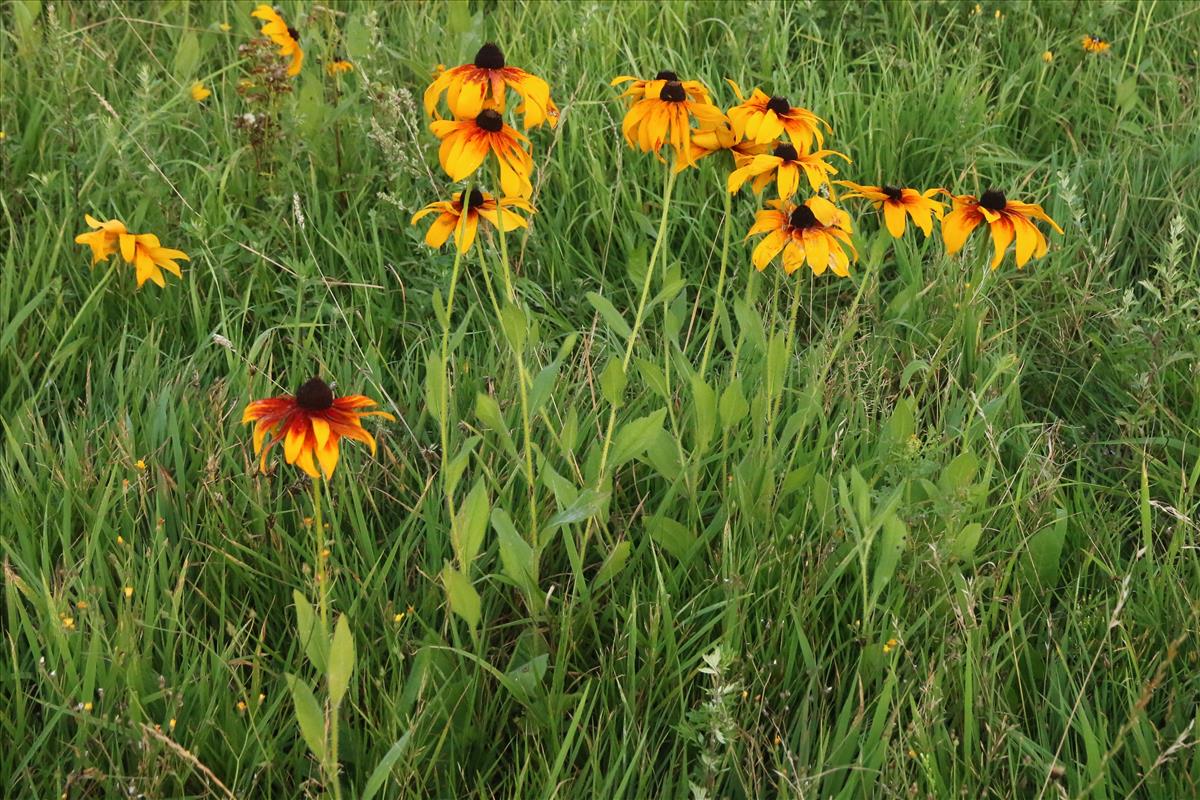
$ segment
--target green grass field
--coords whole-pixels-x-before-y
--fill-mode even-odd
[[[1200,371],[1200,7],[1191,2],[533,2],[280,4],[307,54],[301,73],[269,102],[256,95],[253,2],[6,2],[0,9],[0,553],[3,563],[0,794],[16,798],[586,798],[1200,798],[1198,616],[1200,609]],[[870,206],[849,200],[860,257],[848,277],[752,270],[746,234],[762,201],[748,190],[735,195],[725,224],[724,153],[680,173],[664,217],[662,165],[623,142],[616,76],[663,69],[705,82],[722,108],[737,102],[724,79],[788,95],[833,124],[827,145],[853,158],[837,177],[975,193],[994,185],[1044,208],[1064,229],[1044,258],[991,271],[985,231],[950,258],[938,236],[890,239]],[[436,66],[466,63],[486,40],[550,83],[562,123],[533,131],[533,224],[505,238],[516,302],[505,299],[499,237],[485,229],[460,264],[445,373],[439,361],[454,249],[431,250],[410,215],[452,191],[420,100]],[[261,475],[241,412],[250,400],[291,392],[313,374],[379,401],[397,420],[367,420],[379,451],[346,441],[316,520],[311,481],[276,449]],[[182,279],[136,289],[133,269],[118,256],[91,269],[83,215],[120,220],[190,254]],[[645,321],[630,338],[651,258]],[[355,68],[334,78],[324,69],[336,51]],[[1113,43],[1102,55],[1081,48],[1089,32]],[[728,274],[718,294],[723,237],[729,232]],[[439,375],[445,375],[447,411],[439,425]]]

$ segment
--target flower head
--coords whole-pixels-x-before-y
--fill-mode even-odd
[[[334,76],[353,71],[354,67],[353,63],[341,56],[337,56],[326,64],[326,71],[330,76]]]
[[[268,454],[276,444],[283,442],[285,461],[298,466],[313,478],[331,477],[339,459],[339,440],[344,437],[364,442],[375,454],[375,440],[362,426],[361,417],[379,416],[392,421],[392,415],[382,411],[361,411],[377,403],[361,394],[334,398],[332,389],[320,378],[314,377],[302,385],[295,394],[254,401],[248,404],[243,414],[242,423],[256,422],[253,437],[255,453],[260,455],[260,469],[265,472]]]
[[[1045,221],[1060,234],[1064,233],[1059,225],[1046,214],[1040,205],[1008,200],[1003,192],[994,188],[986,191],[978,198],[972,195],[955,196],[953,200],[954,209],[942,220],[942,232],[948,254],[954,254],[961,249],[972,231],[984,221],[989,227],[995,251],[991,264],[993,270],[998,266],[1010,244],[1015,241],[1015,255],[1018,268],[1022,268],[1031,257],[1039,258],[1046,254],[1048,247],[1047,239],[1033,222],[1035,218]]]
[[[782,96],[769,96],[756,87],[747,100],[737,82],[727,80],[741,103],[728,110],[729,121],[738,135],[759,143],[771,142],[786,133],[791,142],[806,152],[811,150],[815,141],[818,147],[823,145],[824,138],[821,128],[830,131],[829,124],[805,108],[792,106],[787,98]]]
[[[162,247],[158,238],[153,234],[133,234],[128,232],[124,224],[118,220],[100,221],[86,214],[85,221],[94,231],[79,234],[75,239],[76,243],[88,245],[92,249],[93,264],[104,261],[115,252],[119,251],[126,262],[135,266],[137,283],[139,289],[148,279],[161,287],[165,287],[165,280],[162,273],[164,269],[177,277],[183,277],[176,260],[190,260],[187,254],[179,250]]]
[[[513,89],[524,101],[519,109],[523,114],[523,124],[526,129],[539,126],[548,120],[553,127],[557,120],[557,112],[550,99],[550,90],[546,81],[520,68],[509,66],[501,49],[495,44],[487,43],[480,48],[472,63],[458,66],[439,72],[424,94],[424,105],[427,114],[436,117],[439,98],[444,92],[447,104],[456,119],[473,118],[490,105],[502,114],[505,110],[507,88]]]
[[[197,103],[202,102],[211,96],[212,92],[199,81],[195,81],[191,87],[190,92],[191,98]]]
[[[848,162],[850,158],[836,151],[822,149],[812,153],[800,154],[792,143],[780,141],[770,152],[754,156],[746,161],[728,176],[728,191],[737,192],[751,177],[753,190],[758,194],[774,178],[777,184],[779,198],[790,199],[799,189],[801,173],[807,178],[811,189],[815,192],[830,181],[831,176],[837,173],[837,169],[827,162],[826,158],[835,155]]]
[[[931,199],[940,193],[946,193],[944,189],[937,188],[924,191],[885,184],[881,186],[866,186],[847,181],[837,181],[850,189],[845,198],[862,198],[870,200],[876,209],[882,209],[887,230],[895,238],[900,238],[906,230],[906,216],[911,217],[914,223],[927,237],[931,235],[933,215],[941,220],[945,212],[945,203]]]
[[[1042,60],[1046,63],[1051,63],[1054,58],[1054,53],[1049,50],[1045,50],[1042,55]]]
[[[857,253],[851,241],[851,221],[849,215],[824,198],[814,196],[798,205],[786,200],[774,200],[769,202],[770,209],[759,211],[746,238],[764,233],[768,234],[754,249],[752,259],[755,268],[761,271],[782,251],[784,271],[789,275],[807,263],[816,275],[821,275],[829,268],[838,276],[847,276],[850,259],[857,260]]]
[[[279,55],[286,58],[290,58],[291,62],[287,70],[287,75],[293,77],[300,72],[303,60],[304,54],[299,42],[299,33],[293,28],[289,27],[280,14],[268,5],[260,4],[251,13],[252,17],[265,20],[260,32],[280,47]]]
[[[1095,54],[1102,54],[1110,50],[1111,44],[1098,35],[1090,34],[1082,37],[1081,42],[1083,49],[1087,52]]]
[[[749,161],[753,156],[769,152],[773,145],[749,142],[735,134],[731,126],[726,122],[710,129],[692,131],[690,139],[690,161],[680,160],[675,167],[675,171],[681,171],[700,159],[721,151],[728,151],[732,156],[735,165],[740,166]]]
[[[532,157],[523,144],[529,141],[525,136],[506,124],[499,112],[492,108],[485,108],[472,117],[455,120],[437,120],[431,123],[431,130],[440,139],[439,158],[443,168],[453,181],[458,181],[468,177],[480,167],[490,151],[499,161],[501,186],[504,194],[527,197],[532,193],[531,175],[533,170]]]
[[[658,97],[666,83],[674,81],[680,83],[686,95],[693,100],[703,103],[712,104],[707,89],[700,81],[682,81],[675,72],[668,70],[658,71],[654,78],[647,80],[628,75],[619,76],[610,81],[610,86],[616,86],[622,83],[630,83],[621,96],[630,97],[632,102],[649,97]]]
[[[694,132],[690,124],[694,117],[700,131],[712,130],[723,126],[727,121],[723,111],[704,100],[694,99],[680,80],[657,81],[647,82],[646,89],[647,95],[633,103],[625,115],[622,125],[623,134],[630,145],[658,155],[664,145],[669,144],[675,152],[677,164],[695,165],[691,141]]]
[[[412,219],[412,225],[428,215],[438,211],[438,216],[426,231],[425,242],[432,247],[441,247],[453,231],[459,251],[465,253],[472,247],[481,218],[498,229],[502,215],[504,232],[527,227],[529,221],[517,213],[517,209],[532,214],[534,210],[527,200],[519,197],[505,197],[498,199],[477,189],[472,189],[467,197],[466,208],[467,218],[459,231],[460,221],[463,214],[463,191],[452,200],[440,201],[429,204],[415,214]],[[498,213],[498,208],[502,208],[502,214]]]

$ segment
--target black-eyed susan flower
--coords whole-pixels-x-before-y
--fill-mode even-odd
[[[251,16],[265,21],[260,32],[281,48],[278,55],[291,60],[286,75],[293,77],[301,71],[304,54],[299,42],[299,33],[293,28],[288,26],[280,14],[273,8],[265,4],[260,4],[251,12]]]
[[[93,264],[104,261],[115,252],[119,251],[124,261],[135,266],[137,285],[139,289],[148,279],[161,287],[165,287],[165,280],[162,273],[164,269],[177,277],[183,277],[176,260],[190,260],[187,254],[179,250],[162,247],[158,237],[153,234],[131,234],[120,220],[100,221],[86,214],[84,219],[93,231],[79,234],[75,239],[76,243],[88,245],[92,250]]]
[[[820,150],[802,155],[790,142],[778,142],[769,153],[760,154],[749,159],[729,175],[727,187],[730,193],[736,192],[753,177],[752,188],[757,193],[761,193],[763,189],[772,179],[776,180],[779,198],[789,199],[799,190],[801,173],[806,176],[813,193],[829,182],[832,175],[837,174],[837,169],[824,159],[836,155],[849,162],[849,158],[843,154],[832,150]]]
[[[332,389],[317,376],[302,384],[295,394],[254,401],[248,404],[243,413],[242,424],[255,422],[253,440],[255,453],[260,456],[260,469],[265,472],[269,452],[276,444],[283,443],[285,462],[298,466],[312,478],[331,477],[339,461],[339,442],[342,437],[366,443],[374,456],[376,447],[374,438],[362,427],[361,418],[371,416],[379,416],[389,420],[395,419],[385,411],[363,411],[377,403],[364,395],[352,395],[335,398]]]
[[[937,195],[946,193],[944,189],[936,188],[923,191],[885,184],[881,186],[866,186],[847,181],[836,181],[851,190],[843,198],[863,198],[869,200],[876,209],[882,209],[886,228],[894,238],[900,238],[906,230],[906,217],[911,217],[915,225],[928,237],[932,231],[932,220],[935,215],[939,221],[944,217],[946,204],[932,199]]]
[[[746,239],[764,233],[768,234],[754,249],[751,261],[760,272],[781,252],[783,268],[789,275],[807,263],[817,276],[830,269],[838,276],[848,276],[850,259],[857,260],[857,253],[851,241],[852,226],[849,215],[824,198],[815,195],[799,205],[787,200],[768,201],[769,208],[758,212]]]
[[[458,250],[464,254],[470,249],[475,239],[480,218],[499,229],[501,215],[504,232],[527,227],[529,221],[518,214],[518,210],[533,214],[534,210],[527,200],[519,197],[504,197],[499,199],[477,189],[472,189],[467,198],[466,208],[467,218],[459,231],[460,220],[463,213],[463,192],[459,193],[453,200],[433,202],[413,215],[412,224],[437,211],[438,215],[426,232],[425,242],[432,247],[441,247],[453,232]],[[497,210],[502,208],[502,215]]]
[[[1102,54],[1110,50],[1111,44],[1107,41],[1098,35],[1090,34],[1082,37],[1081,42],[1083,49],[1087,52],[1095,54]]]
[[[682,81],[674,71],[664,70],[657,73],[654,78],[648,80],[640,79],[635,76],[625,75],[619,76],[610,81],[610,86],[616,86],[623,83],[631,83],[622,93],[621,97],[630,97],[632,102],[649,97],[657,97],[666,83],[673,81],[680,83],[686,95],[693,100],[703,103],[712,104],[707,89],[700,81]]]
[[[664,145],[669,144],[676,154],[677,167],[680,161],[693,165],[691,138],[694,132],[691,126],[692,118],[696,120],[699,130],[711,130],[726,124],[726,117],[720,109],[706,102],[691,99],[680,81],[653,81],[647,84],[646,90],[650,94],[632,104],[625,115],[622,125],[623,134],[631,146],[639,147],[643,152],[653,152],[657,156]]]
[[[531,175],[533,170],[532,157],[524,145],[529,143],[528,138],[505,123],[501,115],[494,108],[486,108],[472,118],[455,120],[437,120],[431,123],[431,130],[441,141],[439,152],[440,164],[453,181],[461,180],[473,174],[483,163],[490,151],[499,161],[501,187],[504,194],[527,197],[532,193]]]
[[[992,269],[997,268],[1010,244],[1015,241],[1015,255],[1018,268],[1022,268],[1030,259],[1043,257],[1048,249],[1047,239],[1034,223],[1033,219],[1043,220],[1059,233],[1063,232],[1059,225],[1046,214],[1040,205],[1008,200],[1003,192],[993,188],[986,191],[978,198],[972,195],[954,196],[953,209],[942,220],[942,233],[948,254],[954,254],[962,248],[971,232],[983,222],[988,224],[995,251],[991,264]]]
[[[549,120],[553,126],[558,114],[551,115],[550,89],[546,81],[522,69],[507,65],[503,51],[494,43],[487,43],[480,48],[471,64],[465,64],[439,72],[423,96],[426,113],[435,117],[439,98],[445,92],[447,104],[455,117],[460,119],[473,118],[490,105],[502,114],[505,109],[507,88],[512,88],[524,101],[519,109],[523,112],[523,123],[526,129],[539,126]]]
[[[727,151],[732,155],[735,165],[740,166],[754,156],[772,150],[772,145],[748,142],[734,133],[728,122],[711,129],[692,131],[690,141],[690,161],[681,159],[675,166],[675,171],[681,171],[701,159],[718,152]]]
[[[747,100],[737,82],[727,80],[741,103],[728,110],[728,118],[736,133],[750,141],[761,143],[772,142],[785,133],[792,142],[805,152],[812,151],[814,140],[819,147],[823,145],[824,137],[821,128],[831,130],[827,123],[807,109],[792,106],[787,98],[782,96],[769,96],[756,87]]]
[[[335,76],[354,71],[353,63],[341,56],[336,56],[326,64],[326,72],[331,76]]]
[[[212,92],[200,81],[196,81],[192,85],[190,89],[191,98],[198,103],[202,102],[211,96]]]

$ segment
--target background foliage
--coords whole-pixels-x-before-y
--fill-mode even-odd
[[[285,673],[315,681],[294,628],[293,591],[312,592],[308,483],[291,467],[257,475],[241,407],[320,371],[344,392],[367,392],[403,418],[378,430],[379,457],[347,448],[327,508],[333,606],[353,621],[358,666],[341,711],[343,784],[357,797],[387,755],[377,796],[602,797],[1188,797],[1200,794],[1197,753],[1197,363],[1198,11],[1193,3],[816,3],[283,3],[309,55],[292,92],[265,106],[242,95],[252,3],[13,2],[0,9],[0,258],[0,534],[4,571],[0,776],[14,797],[299,797],[324,791],[294,719]],[[448,193],[419,101],[434,65],[461,63],[494,38],[516,63],[547,78],[565,117],[556,132],[539,132],[533,232],[509,240],[531,322],[525,352],[534,373],[562,359],[534,425],[544,544],[535,605],[501,562],[492,525],[469,574],[482,605],[475,630],[447,611],[439,574],[453,554],[440,487],[437,424],[425,406],[425,357],[441,336],[432,294],[445,289],[451,255],[424,248],[410,212]],[[833,146],[854,158],[841,177],[972,191],[994,184],[1045,206],[1066,230],[1041,262],[984,276],[985,241],[948,260],[937,242],[908,238],[889,251],[870,213],[858,214],[863,260],[849,281],[767,273],[750,286],[749,249],[739,242],[756,206],[749,192],[733,199],[732,279],[725,299],[714,298],[724,174],[716,158],[678,180],[664,261],[617,425],[627,444],[612,480],[594,493],[598,441],[609,409],[599,377],[625,340],[587,297],[598,293],[629,321],[657,223],[660,166],[622,144],[611,76],[665,68],[704,80],[727,105],[725,78],[775,88],[833,122]],[[471,442],[459,499],[474,485],[515,521],[527,518],[515,367],[471,257],[460,289],[452,414],[456,447]],[[130,272],[96,267],[73,241],[87,212],[151,231],[194,257],[182,283],[135,292]],[[710,366],[695,370],[715,302],[726,311]],[[336,84],[321,67],[339,46],[357,69]],[[802,292],[793,358],[783,352],[791,292]],[[1110,55],[1087,56],[1078,43],[1090,31],[1112,39]],[[188,96],[195,79],[214,90],[203,105]]]

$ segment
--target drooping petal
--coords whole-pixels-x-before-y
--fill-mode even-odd
[[[982,216],[969,207],[959,207],[946,215],[942,224],[942,233],[947,253],[952,255],[958,252],[964,245],[969,235],[982,221]]]
[[[887,200],[882,203],[883,214],[886,226],[889,232],[893,238],[901,238],[906,228],[905,213],[904,207],[898,202]]]

